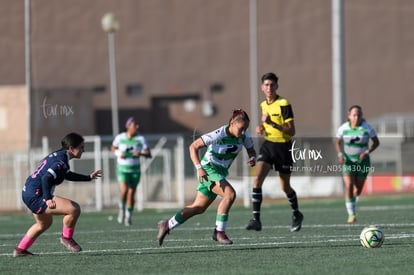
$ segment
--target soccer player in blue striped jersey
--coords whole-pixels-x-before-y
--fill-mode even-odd
[[[188,219],[205,211],[218,196],[222,197],[218,206],[216,218],[216,226],[213,232],[212,239],[222,244],[228,245],[233,243],[227,236],[225,232],[228,222],[230,209],[236,197],[235,191],[231,185],[226,179],[229,167],[242,149],[246,149],[249,157],[247,163],[250,167],[254,166],[256,154],[252,138],[247,130],[250,121],[246,112],[240,109],[234,110],[228,124],[204,135],[194,141],[189,147],[190,157],[196,169],[199,183],[197,189],[196,197],[193,203],[187,206],[178,212],[168,220],[163,220],[158,223],[158,231],[157,241],[160,247],[166,235],[173,229],[182,224]],[[204,155],[200,160],[199,151],[206,147],[208,147]]]
[[[336,137],[336,148],[339,163],[343,165],[342,170],[345,189],[346,208],[348,213],[348,223],[352,223],[356,222],[356,215],[355,204],[363,189],[369,171],[371,171],[370,154],[372,152],[378,147],[380,143],[376,133],[372,126],[367,123],[363,117],[362,107],[355,105],[349,108],[348,113],[348,121],[341,125],[338,129]],[[369,145],[370,139],[372,142],[371,146]]]
[[[84,141],[83,137],[76,133],[70,133],[63,138],[61,142],[62,148],[50,154],[42,160],[38,167],[27,179],[22,192],[22,198],[24,202],[33,214],[36,223],[32,225],[29,229],[13,252],[13,257],[22,256],[33,256],[28,250],[40,235],[48,229],[52,224],[54,215],[63,215],[63,226],[62,235],[60,239],[61,244],[67,248],[70,252],[80,252],[81,248],[73,238],[76,224],[81,212],[79,204],[71,200],[53,194],[56,186],[61,184],[64,180],[77,181],[90,181],[101,176],[102,170],[97,170],[88,175],[78,174],[70,171],[69,160],[75,158],[79,159],[84,151]]]

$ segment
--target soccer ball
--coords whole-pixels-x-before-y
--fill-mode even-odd
[[[361,233],[360,236],[360,243],[361,243],[363,247],[370,248],[380,248],[383,243],[385,238],[382,229],[379,227],[374,225],[370,225],[370,226],[364,228]]]

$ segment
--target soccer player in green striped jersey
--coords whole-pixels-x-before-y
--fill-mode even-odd
[[[235,190],[227,180],[228,170],[234,160],[244,147],[247,151],[249,158],[247,164],[254,167],[256,154],[252,138],[247,130],[250,121],[246,112],[240,109],[236,109],[233,113],[228,123],[213,131],[203,135],[192,143],[189,147],[190,157],[196,169],[199,183],[197,189],[196,197],[193,203],[183,208],[168,220],[163,220],[158,223],[158,231],[157,241],[159,246],[161,246],[166,235],[173,229],[182,224],[191,217],[202,213],[210,206],[217,196],[221,197],[216,216],[216,226],[213,232],[212,239],[222,244],[229,245],[233,243],[227,236],[225,232],[229,216],[230,209],[236,197]],[[199,157],[199,151],[207,146],[207,150],[202,158]]]
[[[369,156],[379,145],[379,140],[375,131],[365,120],[363,117],[362,107],[355,105],[349,108],[348,113],[348,121],[341,125],[338,129],[336,137],[336,149],[338,156],[339,163],[343,165],[342,168],[343,178],[345,186],[345,193],[346,207],[348,214],[348,223],[352,223],[356,222],[356,217],[355,204],[362,191],[368,174],[372,169]],[[372,145],[369,145],[371,139]]]
[[[132,224],[131,218],[135,203],[135,197],[136,189],[139,183],[141,175],[140,161],[140,157],[152,158],[151,151],[144,136],[138,134],[138,130],[139,126],[133,117],[129,117],[125,125],[126,131],[116,136],[112,144],[112,150],[117,157],[117,177],[120,184],[119,212],[117,222],[129,226]]]

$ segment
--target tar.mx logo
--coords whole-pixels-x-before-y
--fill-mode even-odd
[[[68,105],[50,104],[47,103],[47,97],[45,97],[41,106],[43,111],[43,114],[44,118],[62,116],[68,117],[69,116],[74,115],[74,113],[73,106]]]
[[[314,160],[323,159],[322,153],[321,150],[316,149],[312,149],[302,148],[304,149],[296,148],[295,145],[296,141],[294,140],[292,144],[292,146],[290,150],[292,158],[294,163],[299,160]]]

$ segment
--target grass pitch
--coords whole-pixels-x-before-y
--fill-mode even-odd
[[[22,236],[33,222],[33,216],[24,214],[0,215],[0,274],[179,274],[362,274],[412,274],[414,267],[414,194],[374,197],[362,197],[357,205],[358,221],[351,225],[346,223],[347,217],[343,198],[310,200],[300,200],[300,206],[305,218],[301,231],[293,233],[289,232],[291,211],[286,200],[264,202],[262,210],[262,218],[263,228],[261,232],[245,231],[245,226],[251,217],[251,210],[238,205],[232,207],[227,234],[235,243],[227,247],[210,240],[215,222],[216,203],[207,212],[191,219],[167,235],[163,247],[158,247],[156,243],[157,229],[156,225],[159,220],[171,217],[179,209],[161,210],[146,210],[140,213],[135,213],[132,227],[126,227],[116,223],[116,210],[107,210],[97,213],[82,213],[74,237],[84,250],[80,253],[70,253],[58,242],[61,231],[61,217],[55,217],[53,226],[37,240],[30,250],[39,256],[31,257],[12,258],[12,251]],[[382,247],[377,249],[363,248],[359,242],[359,235],[363,227],[375,223],[383,228],[385,235],[385,241]]]

